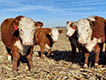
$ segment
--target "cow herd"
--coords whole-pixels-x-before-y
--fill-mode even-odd
[[[74,22],[75,21],[68,21],[67,24],[67,31],[66,35],[71,39],[68,40],[70,40],[72,44],[71,43],[72,47],[72,54],[76,53],[75,52],[75,47],[79,47],[78,48],[80,51],[81,49],[84,54],[85,59],[84,63],[84,67],[88,68],[86,67],[88,67],[88,63],[89,53],[94,50],[95,52],[94,66],[97,67],[98,67],[99,55],[102,49],[103,45],[104,42],[105,44],[106,36],[105,38],[106,31],[105,33],[106,27],[105,28],[106,24],[106,20],[104,18],[97,16],[90,16],[90,17],[82,19],[79,20]]]
[[[39,57],[43,58],[44,56],[44,49],[47,48],[47,52],[48,52],[47,56],[49,56],[52,50],[51,49],[53,45],[53,43],[57,41],[59,36],[59,34],[63,32],[62,30],[58,30],[57,28],[42,28],[43,24],[43,23],[39,21],[35,21],[32,19],[28,17],[24,16],[18,16],[15,18],[8,18],[3,21],[1,25],[1,38],[5,46],[8,53],[12,58],[13,70],[17,71],[18,69],[18,64],[21,56],[25,56],[27,58],[28,62],[29,71],[32,67],[32,61],[33,49],[35,45],[39,45],[41,50],[41,56]],[[74,56],[76,52],[76,48],[78,48],[80,52],[84,54],[85,61],[84,62],[84,67],[87,68],[89,64],[88,63],[89,53],[93,51],[95,51],[95,55],[94,64],[95,67],[98,67],[99,55],[103,47],[103,43],[105,43],[106,37],[105,38],[106,31],[105,33],[106,27],[106,21],[104,18],[97,16],[89,16],[91,17],[81,19],[77,21],[67,21],[66,24],[66,35],[71,43],[72,51],[72,59],[74,59]]]

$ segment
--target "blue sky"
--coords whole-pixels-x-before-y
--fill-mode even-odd
[[[0,0],[0,24],[4,19],[12,17],[17,17],[15,16],[21,15],[30,17],[36,21],[42,21],[44,23],[44,27],[51,27],[64,26],[66,25],[66,21],[71,20],[75,21],[81,18],[87,18],[89,16],[100,16],[106,18],[106,0]]]

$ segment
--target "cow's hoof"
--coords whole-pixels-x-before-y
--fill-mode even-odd
[[[7,55],[8,61],[11,61],[12,60],[11,55]]]
[[[99,63],[95,63],[94,66],[96,68],[102,68],[104,66],[97,64]]]
[[[88,65],[86,64],[84,64],[84,68],[88,68]]]
[[[33,69],[32,68],[27,71],[32,73],[33,71]]]
[[[48,58],[52,57],[50,56],[52,55],[47,55]]]
[[[45,55],[40,55],[42,56],[39,58],[44,59],[47,57]]]
[[[95,63],[94,66],[96,68],[100,67],[99,66],[98,63]]]

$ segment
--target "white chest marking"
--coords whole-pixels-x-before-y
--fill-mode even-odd
[[[47,44],[44,46],[48,49],[51,49],[51,47]]]
[[[19,39],[17,42],[16,40],[16,44],[15,42],[14,46],[17,46],[19,50],[19,52],[23,55],[25,55],[27,52],[29,48],[29,47],[24,46],[20,41]]]
[[[88,42],[86,46],[86,48],[89,49],[87,50],[91,52],[94,48],[96,44],[101,42],[101,37],[100,39],[94,38],[93,40]]]

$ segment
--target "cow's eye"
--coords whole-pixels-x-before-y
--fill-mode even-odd
[[[21,29],[18,31],[21,33],[23,33],[23,30]]]
[[[21,31],[22,31],[22,29],[18,30]]]
[[[86,30],[89,31],[89,29]]]
[[[33,33],[35,30],[32,30]]]

